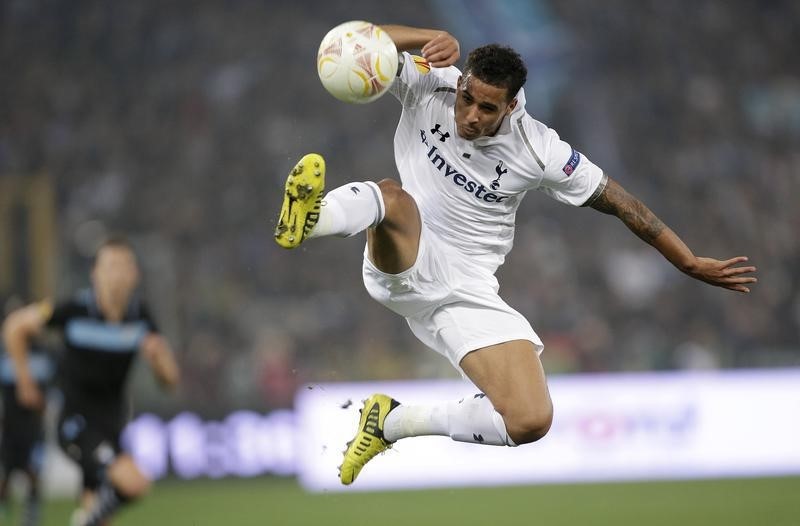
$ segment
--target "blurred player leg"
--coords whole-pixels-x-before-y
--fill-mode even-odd
[[[149,489],[151,483],[138,468],[131,457],[126,454],[120,454],[108,468],[106,475],[95,493],[95,497],[89,509],[79,521],[72,521],[78,526],[100,526],[108,519],[113,516],[120,507],[145,495]]]
[[[21,526],[39,526],[41,519],[41,501],[39,483],[39,468],[34,469],[29,469],[27,473],[29,484],[28,494],[23,507],[21,520],[20,522]]]
[[[8,489],[9,477],[7,472],[5,466],[0,466],[0,519],[4,524],[8,522],[10,516],[10,512],[8,498]]]
[[[0,452],[5,475],[0,483],[0,501],[7,507],[9,504],[9,483],[11,475],[16,472],[25,476],[27,484],[27,494],[21,508],[21,526],[37,526],[40,522],[40,513],[39,474],[41,470],[44,449],[43,440],[44,434],[41,411],[31,410],[21,406],[17,401],[13,386],[3,386],[3,412],[4,416]],[[10,510],[6,508],[5,513],[10,514]]]

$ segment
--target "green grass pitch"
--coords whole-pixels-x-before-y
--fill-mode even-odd
[[[602,484],[516,486],[507,487],[366,493],[308,494],[292,478],[272,478],[184,481],[170,480],[158,482],[146,499],[124,510],[114,522],[114,526],[199,526],[326,525],[370,526],[445,525],[510,525],[710,526],[800,526],[800,476],[786,478]],[[63,526],[67,524],[73,502],[59,500],[46,503],[43,526]]]

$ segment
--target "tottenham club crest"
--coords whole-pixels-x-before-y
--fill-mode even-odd
[[[496,179],[491,182],[491,186],[492,190],[497,190],[500,186],[500,179],[502,175],[508,172],[508,169],[504,168],[503,169],[504,163],[501,159],[495,168],[496,173],[497,175]]]

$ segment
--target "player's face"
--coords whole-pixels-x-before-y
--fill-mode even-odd
[[[139,271],[135,256],[131,250],[126,247],[118,246],[105,246],[98,252],[92,274],[92,282],[99,294],[121,299],[127,299],[138,283]]]
[[[500,126],[504,117],[512,111],[516,105],[516,98],[509,102],[507,98],[508,89],[490,85],[471,75],[467,74],[459,78],[457,85],[457,94],[455,110],[455,118],[457,131],[460,137],[467,140],[473,140],[483,136],[491,136],[495,134]]]

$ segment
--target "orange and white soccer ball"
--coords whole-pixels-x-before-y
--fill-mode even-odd
[[[338,99],[345,102],[362,104],[374,101],[386,92],[394,80],[398,65],[397,51],[394,43],[387,33],[378,26],[364,21],[350,21],[341,24],[330,30],[321,42],[317,57],[317,69],[319,77],[325,89]]]

